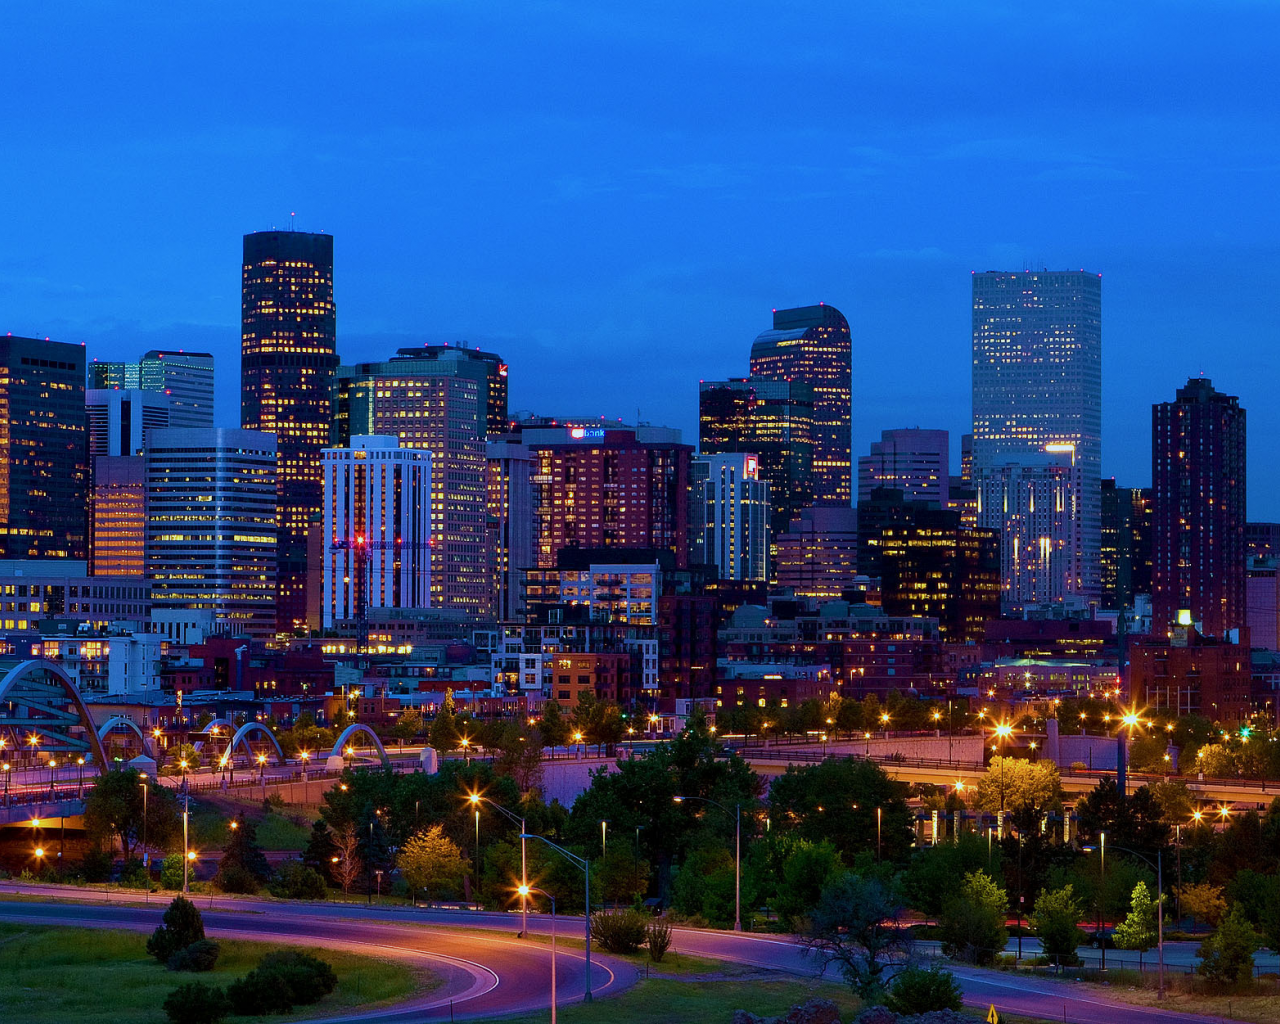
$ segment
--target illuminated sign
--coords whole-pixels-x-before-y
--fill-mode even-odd
[[[600,440],[604,438],[605,432],[603,428],[592,428],[574,427],[569,430],[570,437],[575,440]]]
[[[758,459],[754,456],[748,456],[746,460],[746,476],[750,479],[756,479],[758,476]]]

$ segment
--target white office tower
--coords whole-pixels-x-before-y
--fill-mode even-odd
[[[1026,455],[1018,461],[986,466],[980,477],[978,526],[1001,530],[1002,613],[1016,616],[1035,606],[1074,603],[1081,591],[1082,556],[1080,502],[1081,474],[1072,445],[1059,443],[1036,455]]]
[[[276,435],[252,430],[169,428],[153,430],[148,437],[146,457],[146,564],[155,608],[210,610],[217,630],[265,639],[275,636],[276,544]]]
[[[753,454],[695,455],[691,468],[692,498],[690,504],[693,561],[717,565],[720,579],[768,580],[770,485],[759,477],[759,459]]]
[[[352,436],[349,448],[327,449],[322,453],[324,488],[324,524],[323,625],[327,629],[344,620],[355,619],[370,608],[428,608],[430,603],[431,453],[424,449],[401,448],[397,438],[377,435]]]
[[[1101,599],[1101,277],[1082,271],[989,272],[973,274],[972,299],[972,351],[973,467],[975,488],[987,494],[985,478],[996,475],[993,485],[999,490],[1010,463],[1023,463],[1030,471],[1042,466],[1041,456],[1058,446],[1071,445],[1080,480],[1073,512],[1077,516],[1078,564],[1068,592],[1084,604]],[[991,502],[985,499],[982,524],[1018,534],[1018,525],[995,520]],[[1006,596],[1014,581],[1005,576]]]
[[[170,425],[175,427],[212,428],[214,421],[214,360],[212,354],[178,351],[151,350],[145,354],[139,364],[139,385],[142,389],[161,393],[169,397],[171,404]]]

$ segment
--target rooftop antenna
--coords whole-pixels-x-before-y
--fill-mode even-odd
[[[290,216],[290,228],[291,232],[295,230],[294,221],[295,216],[296,218],[296,212],[291,211]]]

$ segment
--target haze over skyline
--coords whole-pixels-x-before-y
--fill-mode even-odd
[[[828,301],[852,325],[854,459],[886,428],[914,425],[951,430],[953,465],[970,416],[970,270],[1085,269],[1103,274],[1103,473],[1130,487],[1150,481],[1150,408],[1201,371],[1249,410],[1249,518],[1280,519],[1280,479],[1268,465],[1280,416],[1270,399],[1280,375],[1274,306],[1280,256],[1274,182],[1280,156],[1272,68],[1280,54],[1280,8],[1256,3],[1161,5],[1160,20],[1098,3],[1033,13],[1012,4],[848,11],[833,5],[735,5],[731,20],[682,5],[500,5],[377,3],[354,8],[227,3],[211,15],[184,8],[8,8],[0,16],[11,68],[0,118],[14,152],[0,176],[0,331],[86,343],[89,359],[134,359],[153,346],[209,350],[218,358],[218,423],[238,424],[241,234],[288,225],[334,233],[339,352],[345,361],[389,356],[398,345],[461,340],[500,352],[511,364],[511,408],[669,423],[696,441],[697,380],[746,375],[751,339],[770,326],[770,309]]]

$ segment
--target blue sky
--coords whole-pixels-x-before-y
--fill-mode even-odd
[[[890,426],[918,425],[964,431],[969,414],[969,271],[1081,267],[1104,274],[1104,472],[1129,485],[1149,482],[1150,402],[1168,399],[1187,376],[1204,372],[1249,409],[1251,519],[1280,518],[1277,302],[1280,277],[1280,88],[1280,5],[1264,2],[1127,4],[565,3],[400,3],[115,4],[4,4],[0,17],[7,81],[0,93],[0,330],[86,343],[91,358],[131,358],[156,345],[211,349],[219,359],[220,420],[237,419],[240,235],[286,223],[335,234],[340,353],[349,360],[388,354],[399,344],[464,340],[500,351],[512,365],[512,407],[665,422],[696,436],[696,381],[745,372],[750,343],[776,307],[823,301],[839,306],[853,325],[855,451]]]

